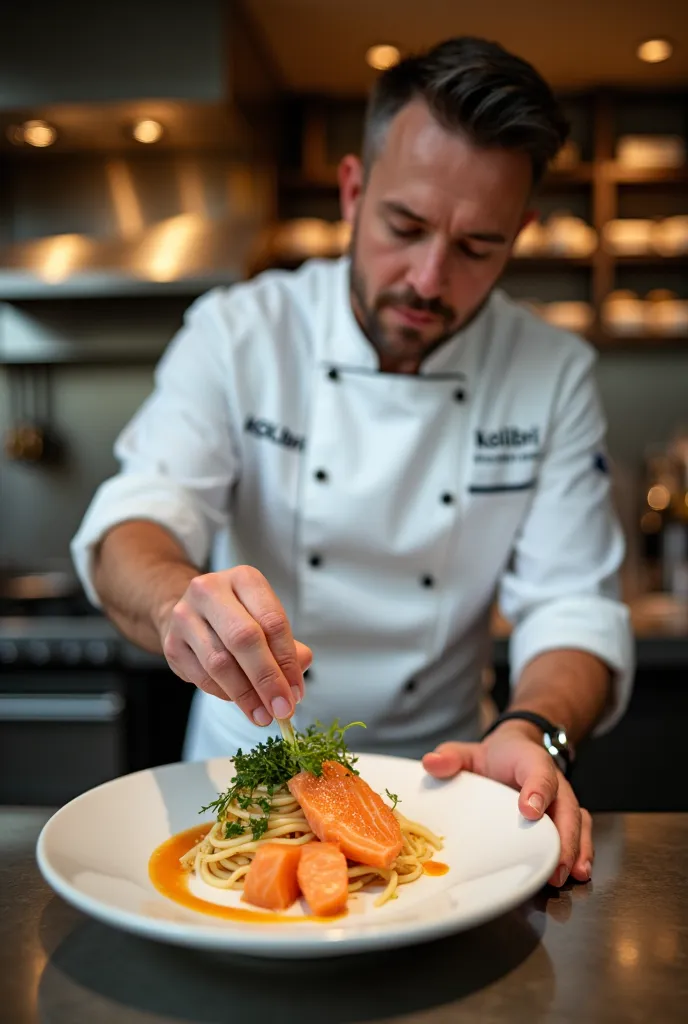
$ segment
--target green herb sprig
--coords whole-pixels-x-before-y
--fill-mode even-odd
[[[387,796],[392,803],[392,810],[394,810],[400,801],[400,799],[397,794],[390,793],[389,789],[384,789]]]
[[[238,837],[244,834],[245,828],[243,824],[238,820],[226,822],[224,835],[225,839],[230,839]]]
[[[220,822],[225,820],[229,807],[235,800],[240,808],[247,811],[256,806],[264,812],[262,816],[251,816],[250,822],[245,824],[238,820],[225,822],[225,839],[238,838],[250,829],[255,842],[267,831],[273,792],[303,770],[318,776],[322,775],[324,762],[333,761],[342,764],[354,774],[359,774],[354,766],[358,759],[348,752],[344,736],[347,730],[354,726],[366,727],[362,722],[355,722],[341,728],[336,720],[327,730],[318,722],[301,732],[295,732],[293,743],[270,737],[245,754],[240,748],[234,758],[235,773],[228,788],[209,804],[203,807],[199,813],[212,811]],[[256,790],[263,785],[268,793],[254,798]]]

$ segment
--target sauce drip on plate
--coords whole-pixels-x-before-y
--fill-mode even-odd
[[[181,857],[204,838],[212,826],[207,824],[194,827],[173,836],[155,849],[149,861],[149,875],[155,887],[162,895],[194,911],[231,921],[253,924],[296,924],[307,921],[325,923],[333,922],[337,917],[325,918],[308,915],[292,916],[255,910],[223,906],[200,898],[189,890],[189,873],[179,863]]]
[[[423,866],[424,873],[431,876],[440,876],[445,874],[449,871],[449,867],[447,864],[433,860],[431,860],[426,862]]]

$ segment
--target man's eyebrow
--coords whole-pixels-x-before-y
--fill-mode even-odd
[[[400,202],[392,200],[385,200],[380,204],[390,212],[395,213],[412,220],[425,224],[427,221],[422,217]]]
[[[385,200],[380,204],[389,212],[394,213],[407,218],[421,224],[429,223],[421,216],[402,203],[394,200]],[[466,232],[462,237],[476,241],[480,241],[488,243],[507,244],[507,238],[499,232],[485,231]]]
[[[507,238],[499,232],[470,232],[465,234],[465,237],[473,240],[503,244],[507,242]]]

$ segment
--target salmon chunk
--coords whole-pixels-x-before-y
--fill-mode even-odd
[[[327,761],[323,763],[323,775],[316,776],[308,772],[301,772],[289,781],[288,788],[299,803],[312,831],[324,843],[336,843],[349,860],[388,869],[402,850],[403,840],[399,823],[391,809],[365,781],[337,762]]]
[[[259,846],[249,869],[244,878],[244,900],[260,907],[271,910],[284,910],[290,907],[299,896],[299,886],[297,876],[297,871],[301,853],[301,847],[269,842]]]
[[[308,903],[312,913],[318,916],[330,916],[341,913],[346,909],[348,897],[348,874],[346,857],[335,843],[311,842],[302,847],[302,851],[297,871],[298,882],[302,893]]]

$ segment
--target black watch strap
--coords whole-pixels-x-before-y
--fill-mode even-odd
[[[525,710],[506,711],[498,716],[483,734],[482,739],[486,738],[499,726],[508,720],[525,720],[542,730],[544,745],[564,774],[568,775],[572,766],[573,758],[571,749],[563,729],[537,713]],[[563,743],[559,740],[563,736]]]

